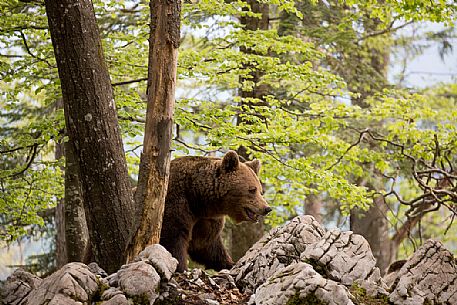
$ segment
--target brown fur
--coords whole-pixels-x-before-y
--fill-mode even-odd
[[[224,216],[228,215],[237,222],[246,221],[255,221],[258,215],[264,215],[271,211],[262,195],[262,187],[257,176],[261,164],[257,160],[241,163],[235,151],[229,151],[223,158],[193,157],[184,157],[176,159],[171,162],[169,183],[162,228],[160,242],[179,262],[177,271],[181,272],[187,269],[187,255],[189,254],[194,261],[204,264],[207,268],[218,270],[232,267],[233,262],[222,243],[221,234],[224,224]]]

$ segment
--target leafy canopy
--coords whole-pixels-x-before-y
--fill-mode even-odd
[[[349,82],[347,75],[337,68],[340,62],[346,71],[351,69],[348,59],[355,49],[366,50],[357,54],[357,61],[364,62],[369,55],[366,48],[358,48],[363,44],[384,48],[388,39],[382,33],[392,29],[395,22],[426,21],[452,22],[456,12],[456,5],[441,1],[374,1],[295,2],[282,0],[261,1],[274,7],[270,30],[245,31],[237,19],[242,16],[257,17],[243,1],[202,0],[195,3],[185,1],[183,13],[183,35],[178,64],[179,86],[175,118],[176,126],[174,144],[175,155],[216,153],[245,146],[251,156],[262,160],[263,168],[261,175],[267,186],[266,198],[276,207],[274,215],[268,219],[273,226],[301,211],[304,199],[309,194],[319,194],[330,201],[337,202],[346,215],[353,206],[367,208],[375,194],[354,182],[360,179],[370,179],[374,172],[398,180],[385,180],[395,189],[392,181],[412,178],[411,161],[418,160],[419,165],[432,163],[437,139],[445,151],[454,153],[457,145],[455,130],[456,113],[450,105],[454,100],[436,99],[434,90],[420,95],[393,88],[377,89],[367,80],[373,78],[361,69],[351,74],[362,76],[357,83]],[[59,82],[43,5],[37,2],[1,1],[0,40],[1,109],[0,146],[2,160],[0,178],[2,193],[0,203],[1,239],[12,240],[25,234],[30,225],[43,223],[39,213],[52,207],[63,197],[62,158],[54,158],[55,147],[65,139],[62,110],[57,106],[60,97]],[[105,56],[110,72],[131,175],[136,178],[144,129],[145,97],[145,79],[147,75],[148,33],[148,9],[145,1],[107,1],[93,1],[101,31]],[[285,20],[280,18],[284,12],[299,20],[310,20],[308,12],[318,14],[314,21],[316,26],[300,34],[284,31]],[[263,100],[239,97],[238,92],[254,90],[262,84],[269,89]],[[367,107],[353,104],[362,90],[369,93],[365,100]],[[368,29],[363,26],[367,20],[377,20],[376,24]],[[258,84],[251,77],[255,71],[262,75]],[[333,5],[341,8],[336,15],[331,15]],[[300,4],[313,8],[307,11],[300,10]],[[326,22],[326,15],[335,18],[334,23]],[[421,191],[420,187],[412,182],[411,187]],[[375,129],[379,122],[383,124],[382,130]],[[242,123],[237,125],[237,118],[243,118]]]

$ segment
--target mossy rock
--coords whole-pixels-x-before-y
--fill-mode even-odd
[[[367,293],[365,289],[354,283],[349,289],[350,292],[352,296],[351,299],[356,305],[368,304],[371,305],[394,305],[392,304],[394,303],[390,302],[388,295],[384,295],[372,296]]]
[[[289,299],[286,305],[325,305],[325,303],[319,299],[318,299],[314,293],[309,294],[305,297],[300,297],[300,295],[298,291],[293,297]]]

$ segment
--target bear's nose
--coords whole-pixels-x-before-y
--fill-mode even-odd
[[[264,215],[266,215],[273,210],[269,207],[266,207],[264,210]]]

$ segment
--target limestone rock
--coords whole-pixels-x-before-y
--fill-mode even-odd
[[[108,276],[108,275],[105,271],[105,270],[100,267],[96,262],[93,262],[87,265],[89,269],[92,273],[101,277],[102,278],[104,278]]]
[[[69,263],[42,281],[38,288],[30,292],[24,304],[31,305],[40,305],[44,304],[53,305],[57,305],[89,304],[89,302],[99,289],[98,282],[96,276],[91,272],[87,266],[81,263]]]
[[[277,229],[273,230],[252,247],[230,272],[235,278],[236,284],[240,287],[255,294],[251,299],[251,304],[286,304],[291,298],[295,301],[309,301],[316,300],[328,304],[352,304],[354,297],[348,289],[362,289],[363,293],[374,299],[384,299],[388,297],[387,287],[381,277],[368,243],[363,237],[352,232],[342,232],[337,229],[326,232],[311,216],[295,217],[291,222]]]
[[[108,300],[109,301],[104,301],[99,305],[133,305],[134,303],[126,298],[125,295],[121,294],[118,294],[116,295]]]
[[[403,305],[442,304],[457,304],[457,265],[452,253],[445,249],[439,241],[429,240],[424,244],[406,262],[396,274],[392,282],[391,289],[390,299],[394,304]]]
[[[326,232],[321,240],[307,247],[301,256],[301,261],[309,263],[319,272],[326,277],[349,287],[355,283],[367,290],[368,294],[375,295],[382,294],[387,296],[386,286],[382,280],[379,268],[376,267],[376,261],[372,253],[368,242],[361,236],[350,231],[342,232],[337,229]]]
[[[156,292],[160,282],[160,277],[154,268],[149,264],[144,261],[137,262],[125,265],[117,272],[119,286],[120,290],[124,292],[126,296],[135,300],[139,300],[143,301],[147,299],[151,305],[158,296]]]
[[[263,283],[277,271],[291,264],[299,261],[301,253],[306,249],[308,245],[319,241],[326,232],[317,221],[312,216],[301,216],[295,218],[286,225],[273,229],[256,243],[236,264],[229,272],[235,279],[237,286],[246,291],[254,291],[256,287]]]
[[[103,293],[101,297],[102,300],[108,300],[115,297],[116,296],[123,293],[119,288],[111,287],[107,289],[103,292]]]
[[[39,278],[21,269],[17,269],[9,276],[7,280],[1,288],[0,293],[0,300],[2,300],[2,304],[16,305],[21,304],[32,290],[39,286],[42,280]]]
[[[169,280],[174,272],[175,272],[178,264],[178,262],[162,245],[158,244],[154,244],[147,247],[138,255],[137,260],[147,260],[155,269],[160,275],[162,279]]]
[[[353,305],[347,288],[343,285],[341,285],[334,281],[325,278],[314,270],[312,266],[302,262],[298,262],[284,268],[273,275],[263,284],[259,286],[255,293],[251,298],[249,302],[250,305],[302,304],[317,304],[340,305]]]

